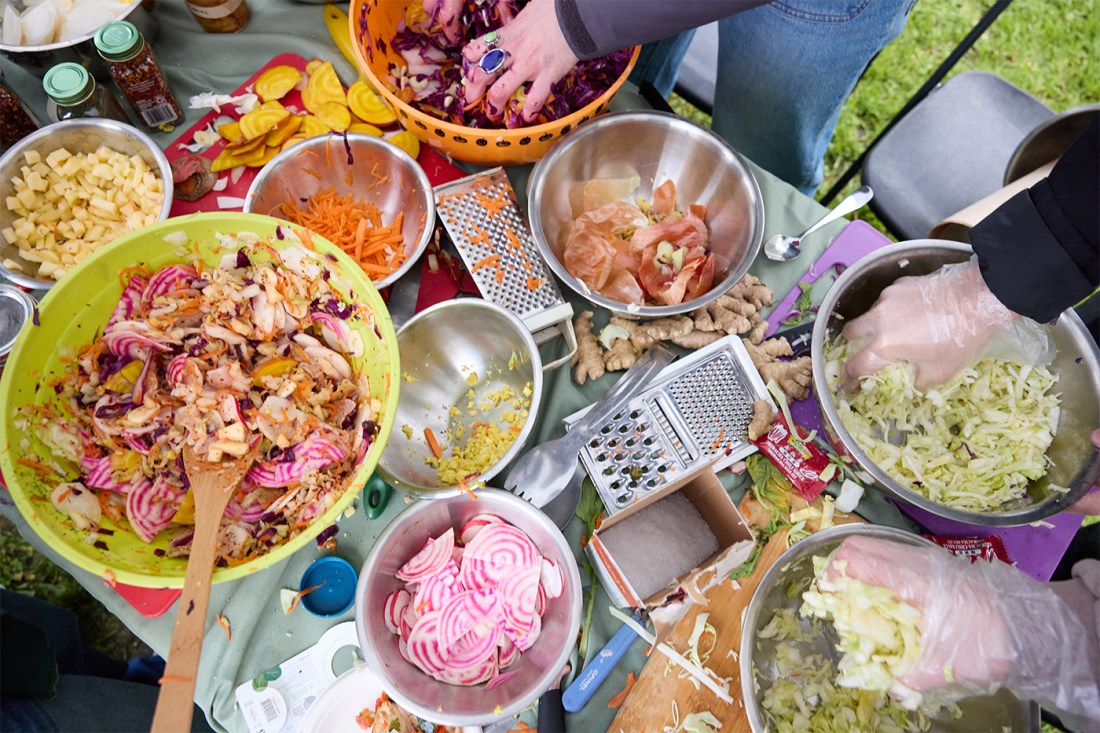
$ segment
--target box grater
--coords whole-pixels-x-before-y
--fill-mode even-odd
[[[666,367],[648,388],[636,396],[587,442],[579,455],[611,516],[686,472],[712,462],[716,471],[757,450],[746,438],[756,399],[772,400],[739,337],[730,335]],[[586,408],[563,419],[567,430],[590,408]]]
[[[466,267],[486,299],[509,310],[523,320],[539,345],[559,335],[565,338],[568,353],[560,359],[545,365],[546,370],[570,361],[577,348],[572,324],[573,308],[564,299],[554,279],[541,258],[527,222],[519,209],[515,193],[503,169],[499,167],[435,187],[434,196],[438,214]]]

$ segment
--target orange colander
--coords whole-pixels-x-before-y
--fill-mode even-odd
[[[556,140],[581,124],[607,109],[611,99],[628,77],[637,60],[640,49],[636,49],[622,74],[607,91],[591,103],[567,116],[545,124],[513,129],[478,129],[449,123],[415,109],[395,96],[387,84],[390,63],[404,63],[399,53],[393,50],[390,43],[409,5],[422,0],[352,0],[349,9],[352,45],[359,68],[399,118],[402,124],[423,142],[458,160],[484,165],[507,165],[529,163],[539,160]]]

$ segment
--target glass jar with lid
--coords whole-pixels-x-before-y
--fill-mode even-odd
[[[47,113],[51,120],[55,121],[86,117],[96,117],[109,118],[128,123],[127,115],[119,103],[109,91],[97,85],[94,79],[84,67],[74,62],[65,62],[56,65],[49,70],[43,79],[43,87],[50,100],[47,104]]]
[[[0,153],[4,152],[18,141],[38,128],[37,122],[14,92],[5,86],[3,82],[3,70],[0,68]]]
[[[250,18],[250,11],[247,0],[185,0],[188,9],[204,31],[214,33],[234,33],[243,29],[247,24]]]
[[[130,106],[135,118],[147,127],[154,130],[175,125],[183,121],[184,114],[158,65],[150,47],[136,27],[128,21],[113,21],[103,25],[94,35],[94,44],[105,61],[113,79]]]

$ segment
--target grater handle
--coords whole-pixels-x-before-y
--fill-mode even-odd
[[[582,445],[592,432],[601,428],[642,389],[649,384],[658,373],[675,359],[675,355],[663,346],[655,345],[646,350],[638,360],[601,399],[596,402],[588,412],[575,423],[571,431],[566,435],[576,435]]]
[[[565,340],[567,353],[558,359],[543,365],[543,371],[549,371],[558,367],[571,361],[577,350],[578,346],[573,325],[571,320],[567,319],[557,326]]]

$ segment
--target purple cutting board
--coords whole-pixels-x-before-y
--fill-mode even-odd
[[[898,507],[931,534],[947,536],[999,536],[1010,559],[1021,570],[1042,582],[1049,580],[1082,522],[1081,515],[1062,513],[1046,520],[1051,526],[988,527],[962,523],[940,517],[917,507],[898,501]],[[865,222],[856,220],[849,224],[826,249],[800,282],[812,283],[824,276],[834,274],[836,264],[846,268],[865,255],[892,242]],[[798,424],[822,434],[820,413],[812,392],[809,398],[791,403],[792,416]],[[797,284],[776,307],[771,320],[777,325],[786,318],[801,292]],[[770,337],[779,327],[773,324],[767,333]]]

